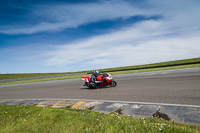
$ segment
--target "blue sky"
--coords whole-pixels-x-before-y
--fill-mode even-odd
[[[153,63],[181,59],[200,57],[200,0],[170,0],[166,1],[156,0],[86,0],[43,0],[39,1],[31,0],[0,0],[0,73],[20,73],[67,72],[106,68]]]

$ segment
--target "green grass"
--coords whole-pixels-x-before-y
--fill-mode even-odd
[[[37,77],[52,76],[63,75],[70,74],[85,73],[87,72],[85,71],[81,71],[83,72],[73,72],[59,73],[34,73],[20,74],[0,74],[0,80],[11,79],[27,78]]]
[[[26,80],[20,81],[8,82],[0,83],[0,85],[16,84],[26,83],[37,82],[47,81],[58,80],[70,79],[79,78],[83,76],[90,76],[87,74],[85,75],[78,75],[70,76],[60,77],[50,78],[36,79]]]
[[[168,65],[177,65],[185,63],[189,63],[200,62],[200,58],[191,58],[193,59],[188,59],[180,60],[172,61],[157,63],[155,63],[143,65],[130,66],[124,67],[111,68],[105,69],[100,69],[100,71],[106,71],[104,72],[109,71],[117,70],[130,69],[135,69],[147,67],[156,67]],[[89,71],[87,72],[91,73],[94,71]]]
[[[102,133],[106,132],[107,133],[132,133],[130,132],[139,133],[176,133],[198,133],[200,130],[200,126],[182,124],[178,123],[171,122],[151,117],[147,118],[143,118],[131,117],[119,115],[115,113],[108,114],[104,114],[87,110],[78,110],[66,108],[58,108],[60,109],[47,107],[46,108],[31,106],[12,106],[0,105],[0,133],[10,133],[17,132],[24,133],[22,132],[34,133],[38,132],[47,133],[53,133],[57,132],[66,133],[80,133],[84,132],[89,133],[98,133],[96,132]]]
[[[25,78],[38,77],[50,76],[61,75],[69,74],[82,73],[93,73],[93,69],[92,71],[86,71],[74,72],[58,73],[36,73],[20,74],[0,74],[0,80],[11,79]],[[189,59],[173,61],[158,63],[143,65],[132,66],[122,67],[112,68],[104,69],[100,69],[100,71],[104,71],[106,72],[115,70],[130,69],[138,68],[151,67],[157,66],[170,65],[186,63],[200,62],[200,58],[192,58],[194,59]]]
[[[200,58],[192,58],[194,59],[190,59],[174,61],[159,63],[144,65],[134,66],[122,67],[116,68],[102,69],[99,71],[103,71],[108,72],[113,75],[121,74],[134,73],[145,72],[156,71],[169,70],[176,69],[191,68],[196,67],[200,67],[200,63],[198,64],[182,65],[165,67],[155,68],[144,69],[136,70],[130,70],[122,71],[110,72],[108,71],[127,69],[136,68],[140,68],[158,66],[169,65],[187,63],[200,62]],[[36,77],[51,76],[68,74],[83,73],[91,73],[94,71],[82,71],[80,72],[62,73],[41,73],[23,74],[0,74],[0,80],[8,79],[12,79],[25,78]],[[26,80],[22,81],[8,82],[0,83],[0,85],[15,84],[25,83],[34,82],[48,81],[55,80],[61,80],[66,79],[79,78],[82,76],[87,76],[85,75],[75,75],[73,76],[67,76],[51,78],[46,78],[38,79]]]
[[[114,75],[121,74],[136,73],[144,72],[159,71],[166,70],[181,69],[187,68],[200,67],[200,64],[194,64],[192,65],[188,65],[176,66],[168,67],[156,68],[146,69],[136,70],[122,71],[114,72],[110,72],[110,74]],[[68,79],[79,78],[83,76],[90,76],[90,74],[85,74],[87,75],[81,75],[69,76],[61,77],[49,78],[39,79],[25,80],[21,81],[9,82],[0,83],[0,85],[16,84],[26,83],[35,82],[49,81],[56,80],[61,80]]]
[[[114,75],[121,74],[136,73],[144,72],[159,71],[168,70],[179,69],[192,68],[196,67],[200,67],[200,64],[194,64],[190,65],[186,65],[176,66],[167,67],[155,68],[147,69],[135,70],[121,71],[114,72],[110,72],[110,74]]]

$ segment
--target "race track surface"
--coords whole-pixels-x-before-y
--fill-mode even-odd
[[[139,75],[135,74],[129,75],[114,76],[118,84],[117,87],[109,88],[90,89],[82,85],[85,82],[80,79],[75,79],[55,81],[51,81],[35,83],[31,83],[10,85],[4,85],[0,86],[0,99],[40,99],[44,98],[53,99],[79,99],[102,100],[127,101],[134,102],[145,102],[156,103],[179,104],[196,105],[200,105],[200,72],[199,71],[195,72],[186,72],[163,74],[143,74]]]

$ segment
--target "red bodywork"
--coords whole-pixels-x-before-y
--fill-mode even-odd
[[[108,77],[104,77],[105,82],[99,83],[98,86],[103,86],[101,87],[106,86],[109,84],[110,84],[110,83],[113,79],[111,75],[107,73]],[[82,80],[86,80],[84,81],[89,83],[90,76],[85,76],[81,77]],[[102,75],[101,74],[96,78],[98,82],[99,81],[102,81],[103,79],[102,80]]]

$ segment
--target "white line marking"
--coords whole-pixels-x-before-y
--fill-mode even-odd
[[[0,99],[0,101],[9,100],[21,100],[19,101],[26,100],[59,100],[74,101],[90,101],[95,102],[93,101],[101,102],[105,102],[120,103],[126,103],[133,104],[148,105],[153,105],[164,106],[168,106],[183,107],[198,108],[200,108],[200,106],[198,105],[193,105],[177,104],[172,104],[162,103],[158,103],[142,102],[138,102],[124,101],[120,101],[104,100],[99,100],[83,99],[61,99],[45,98],[40,98],[36,99]]]

